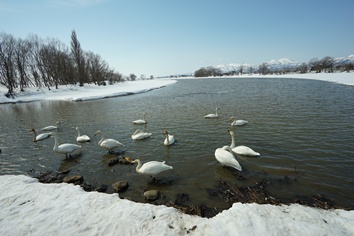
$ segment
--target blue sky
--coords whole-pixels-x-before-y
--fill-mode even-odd
[[[257,64],[275,59],[287,58],[296,61],[307,62],[313,58],[322,58],[326,56],[342,57],[354,54],[354,1],[350,0],[331,1],[323,0],[300,0],[296,1],[278,0],[242,0],[181,0],[175,1],[161,0],[19,0],[0,0],[0,31],[10,34],[17,38],[27,38],[29,34],[35,34],[44,39],[48,37],[58,39],[69,47],[72,30],[75,30],[82,48],[100,55],[114,69],[125,75],[132,73],[137,75],[156,76],[193,72],[201,67],[233,63]]]

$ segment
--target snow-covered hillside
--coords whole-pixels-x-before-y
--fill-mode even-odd
[[[290,69],[295,68],[299,66],[303,63],[308,64],[308,62],[299,62],[286,58],[276,60],[274,59],[267,62],[264,62],[268,65],[268,69],[273,70]],[[259,68],[259,64],[253,64],[255,65],[244,63],[232,63],[230,64],[221,64],[216,66],[216,68],[218,68],[224,73],[235,71],[239,71],[241,66],[242,68],[243,66],[243,73],[249,73],[249,70],[252,66],[253,70],[257,70]],[[351,63],[354,64],[354,54],[344,57],[334,58],[334,66],[347,64]]]

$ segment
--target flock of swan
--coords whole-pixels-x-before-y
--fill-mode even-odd
[[[216,149],[214,154],[216,159],[221,165],[233,168],[239,171],[242,171],[242,167],[236,159],[234,154],[249,156],[259,156],[259,153],[244,145],[239,146],[235,146],[234,132],[231,130],[228,131],[232,139],[231,145]],[[41,131],[47,131],[37,135],[35,129],[33,128],[29,131],[34,133],[33,142],[41,141],[50,137],[54,137],[55,143],[53,149],[54,152],[67,155],[65,157],[71,157],[71,154],[82,148],[81,145],[70,143],[59,144],[57,136],[54,132],[47,132],[52,131],[59,130],[60,122],[56,122],[55,126],[48,126],[41,129]],[[128,161],[132,163],[137,163],[136,172],[142,174],[148,175],[152,177],[164,171],[173,169],[173,167],[165,164],[165,161],[150,161],[143,164],[141,163],[140,159],[131,160],[131,158],[127,158]],[[99,135],[100,139],[98,143],[99,147],[108,151],[108,153],[113,153],[115,149],[125,146],[120,142],[111,138],[105,138],[104,134],[99,130],[97,130],[94,135]],[[148,138],[153,134],[138,129],[130,136],[134,140],[140,140]],[[165,134],[164,145],[169,146],[175,143],[174,135],[169,134],[167,130],[162,133]],[[88,142],[90,141],[90,137],[86,135],[81,135],[79,128],[76,126],[77,134],[76,141],[79,143]],[[249,122],[245,120],[237,120],[233,117],[230,117],[231,126],[242,126]],[[142,124],[147,124],[145,112],[142,117],[144,118],[132,121],[133,124],[141,125]],[[214,119],[219,117],[218,112],[221,109],[217,108],[215,110],[215,114],[209,114],[203,117],[209,119]]]
[[[223,166],[227,166],[235,169],[239,171],[243,171],[241,166],[233,154],[237,154],[247,156],[260,156],[260,154],[252,149],[248,147],[243,145],[237,146],[235,146],[235,140],[234,133],[232,130],[228,130],[229,133],[232,139],[231,145],[229,146],[226,145],[221,148],[217,148],[215,151],[214,155],[217,161]],[[245,120],[236,120],[235,116],[230,118],[231,124],[231,126],[241,126],[245,125],[249,122]],[[217,118],[219,117],[218,112],[220,109],[217,107],[215,110],[215,114],[209,114],[204,116],[204,118],[212,119]]]

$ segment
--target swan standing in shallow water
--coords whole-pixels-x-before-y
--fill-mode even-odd
[[[79,127],[76,127],[77,133],[78,133],[77,138],[76,137],[77,142],[89,142],[90,140],[90,138],[86,135],[81,135],[80,132]]]
[[[172,135],[168,134],[168,131],[164,131],[164,134],[166,137],[164,141],[164,145],[168,146],[173,144],[175,142],[174,135]]]
[[[68,156],[71,157],[71,153],[79,149],[81,149],[81,146],[76,144],[66,143],[59,145],[58,139],[56,135],[54,134],[53,136],[55,140],[55,144],[53,148],[53,151],[61,154],[65,154],[67,158]]]
[[[31,132],[35,133],[34,134],[33,142],[36,142],[41,141],[50,137],[53,133],[50,132],[44,133],[37,135],[35,129],[33,128],[29,131]]]
[[[222,148],[217,148],[214,153],[215,157],[220,164],[221,162],[221,165],[231,167],[237,170],[242,171],[242,167],[241,166],[232,153],[232,151],[230,147],[229,146],[225,146]]]
[[[232,121],[231,126],[241,126],[246,124],[249,122],[246,120],[236,120],[236,119],[235,117],[231,117],[230,119],[231,123]]]
[[[121,146],[125,146],[123,144],[118,141],[114,139],[105,139],[103,133],[99,130],[98,129],[94,135],[101,135],[101,138],[98,144],[101,148],[106,149],[110,152],[108,153],[113,153],[113,149],[115,149]]]
[[[235,147],[235,141],[234,132],[230,130],[228,130],[229,134],[231,135],[232,141],[230,147],[234,153],[241,155],[250,156],[260,156],[260,153],[256,152],[250,148],[246,146],[240,145]]]
[[[148,138],[153,134],[151,133],[144,132],[139,129],[137,129],[131,137],[134,140],[140,140]]]
[[[56,126],[48,126],[41,129],[43,131],[60,130],[59,129],[61,123],[60,122],[56,122]]]
[[[132,123],[137,124],[147,124],[146,120],[145,119],[146,114],[144,113],[142,113],[143,117],[143,119],[140,119],[132,121]]]
[[[152,177],[164,171],[173,169],[173,167],[165,164],[165,161],[161,162],[157,161],[153,161],[147,162],[142,165],[140,159],[136,159],[133,161],[130,162],[133,163],[138,163],[137,167],[136,168],[136,172],[142,174],[148,175]]]
[[[204,116],[204,118],[218,118],[219,116],[218,115],[218,111],[221,110],[217,107],[215,110],[215,114],[209,114]]]

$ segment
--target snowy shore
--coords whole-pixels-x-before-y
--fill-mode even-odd
[[[209,219],[183,214],[175,208],[135,202],[119,198],[119,194],[107,194],[95,192],[86,192],[79,187],[72,184],[42,184],[36,179],[21,175],[1,175],[0,180],[0,235],[143,235],[284,235],[354,235],[354,210],[348,211],[339,209],[333,210],[325,210],[303,206],[296,204],[276,206],[268,205],[234,203],[232,207]],[[92,87],[88,86],[80,87],[61,87],[57,90],[44,89],[40,91],[27,89],[25,93],[18,96],[12,102],[25,102],[43,100],[61,100],[72,101],[89,100],[142,92],[172,84],[177,80],[162,80],[153,80],[129,82],[110,86]],[[336,73],[332,74],[317,74],[269,76],[270,77],[317,79],[349,85],[354,85],[354,73]],[[8,98],[1,96],[0,103],[9,103]],[[0,87],[0,94],[6,93],[5,87]]]

